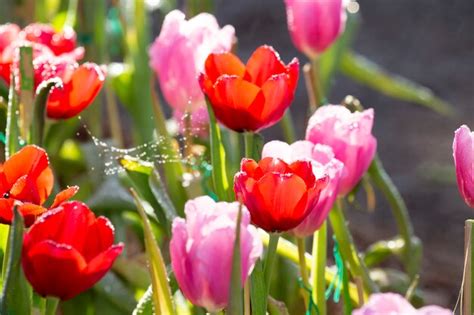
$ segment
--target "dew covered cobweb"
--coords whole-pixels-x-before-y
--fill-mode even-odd
[[[180,148],[179,153],[172,156],[164,154],[163,146],[168,145],[164,136],[155,136],[155,140],[130,148],[121,148],[114,146],[111,142],[102,140],[95,136],[88,127],[82,117],[78,115],[78,118],[81,122],[84,129],[91,139],[95,147],[98,151],[98,156],[103,162],[105,175],[114,175],[125,171],[118,161],[122,158],[137,160],[152,164],[162,164],[180,162],[189,166],[194,167],[199,166],[192,153],[184,154],[189,151],[189,140],[203,132],[196,127],[190,128],[184,128],[182,134],[177,134],[178,126],[176,121],[170,122],[169,130],[176,131],[177,136],[175,138]],[[173,152],[177,152],[175,147]],[[187,119],[187,116],[181,119]]]

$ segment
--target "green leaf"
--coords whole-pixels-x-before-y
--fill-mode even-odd
[[[231,279],[229,291],[230,297],[229,305],[227,311],[229,315],[236,315],[243,314],[243,304],[242,300],[243,296],[242,291],[242,282],[241,277],[242,271],[241,260],[240,241],[240,237],[242,214],[242,204],[239,207],[235,231],[235,236],[233,252],[232,260]]]
[[[46,115],[46,107],[48,98],[50,93],[53,88],[62,88],[62,81],[58,78],[53,78],[46,81],[44,81],[37,87],[34,108],[33,107],[34,112],[30,130],[30,139],[29,143],[38,145],[42,146]]]
[[[138,211],[143,221],[145,237],[145,246],[149,261],[149,266],[153,290],[153,302],[156,310],[160,310],[157,314],[175,314],[175,311],[171,296],[171,291],[168,282],[166,267],[159,247],[156,241],[149,221],[146,215],[142,200],[132,188],[131,190],[132,194],[134,197]]]
[[[384,240],[378,241],[370,246],[367,250],[364,255],[364,261],[368,267],[372,267],[382,262],[387,259],[390,255],[402,256],[404,249],[405,244],[403,240],[399,237],[391,240]]]
[[[153,302],[153,290],[151,284],[146,291],[140,299],[137,305],[132,314],[133,315],[154,315]]]
[[[230,188],[226,170],[226,155],[224,147],[221,140],[221,135],[220,128],[216,120],[210,101],[206,98],[207,107],[209,115],[210,140],[212,169],[212,176],[215,190],[220,200],[230,201],[231,199],[229,190]]]
[[[264,272],[263,263],[259,258],[255,264],[253,272],[252,271],[250,282],[251,280],[250,293],[251,297],[252,313],[254,315],[266,315],[266,301],[265,303],[266,295],[266,288]]]
[[[116,212],[125,210],[134,209],[135,206],[133,200],[127,190],[121,184],[117,176],[107,176],[97,189],[95,189],[93,194],[87,201],[88,206],[96,211],[111,211]]]
[[[431,90],[416,83],[400,76],[388,73],[387,71],[365,57],[353,52],[348,52],[343,55],[341,62],[341,69],[342,73],[360,83],[391,97],[405,101],[419,104],[427,107],[441,114],[449,116],[453,116],[455,112],[451,105],[437,97]]]
[[[7,258],[6,262],[7,264],[5,270],[2,293],[0,299],[0,314],[30,315],[31,313],[32,295],[31,288],[24,275],[21,264],[21,255],[23,242],[24,224],[23,219],[16,206],[13,209],[14,214],[13,221],[9,232]]]
[[[20,147],[20,132],[18,123],[19,121],[19,105],[18,96],[15,90],[15,78],[12,74],[11,78],[11,82],[9,91],[8,104],[7,114],[6,137],[5,154],[5,158],[8,159],[12,155],[18,151]]]
[[[141,262],[136,259],[130,258],[118,257],[114,263],[113,270],[129,283],[136,288],[142,289],[146,289],[150,285],[150,281],[148,272],[145,265]]]
[[[149,185],[153,194],[163,210],[168,222],[172,222],[177,216],[177,212],[165,188],[159,173],[155,168],[152,173],[149,177]]]

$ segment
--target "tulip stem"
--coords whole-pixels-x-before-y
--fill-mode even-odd
[[[316,302],[319,311],[319,315],[326,315],[326,300],[325,295],[326,287],[325,278],[327,255],[327,224],[325,221],[319,230],[314,233],[313,240],[313,256],[314,258],[312,268],[312,280],[313,284],[312,299]]]
[[[44,315],[55,315],[59,303],[59,299],[55,297],[51,297],[49,295],[46,299],[46,305]]]
[[[300,290],[302,294],[305,304],[306,305],[308,305],[309,299],[308,293],[305,288],[310,288],[309,282],[308,279],[308,274],[306,266],[306,260],[305,256],[306,252],[305,245],[305,239],[303,238],[297,237],[297,244],[298,252],[299,264],[301,280],[304,287]]]
[[[280,122],[283,132],[285,141],[289,143],[292,143],[296,141],[296,133],[291,113],[289,109],[288,108],[285,114]]]
[[[341,204],[341,200],[338,200],[335,204],[329,215],[330,222],[334,233],[339,244],[341,253],[343,259],[349,266],[349,268],[354,277],[361,277],[363,281],[365,289],[368,294],[380,291],[370,277],[368,269],[364,262],[359,255],[356,248],[352,237],[348,228]]]
[[[368,171],[372,179],[386,197],[390,205],[400,234],[404,242],[403,260],[407,273],[413,281],[419,270],[421,259],[421,244],[418,239],[414,234],[414,230],[411,222],[407,208],[399,192],[389,176],[386,172],[379,157],[376,155]]]
[[[243,133],[244,143],[245,157],[248,158],[254,158],[254,149],[253,151],[254,145],[254,134],[251,132],[245,132]]]
[[[314,96],[316,103],[316,108],[311,108],[312,112],[313,112],[319,107],[323,105],[325,101],[325,97],[323,92],[320,78],[319,65],[319,57],[315,57],[311,62],[311,66],[313,82],[313,88]]]
[[[265,305],[267,305],[267,302],[270,291],[272,274],[274,262],[276,258],[276,251],[280,235],[279,233],[270,233],[269,246],[268,244],[267,252],[264,264],[264,269],[265,291],[266,289],[265,296]]]

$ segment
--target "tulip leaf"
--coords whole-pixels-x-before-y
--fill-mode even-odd
[[[242,271],[241,260],[240,241],[242,213],[242,204],[240,204],[237,218],[236,223],[235,233],[235,237],[232,260],[231,279],[229,291],[230,300],[229,305],[227,310],[228,314],[232,315],[236,315],[243,314],[242,293],[242,281],[241,277]]]
[[[360,83],[391,97],[405,101],[419,104],[427,107],[443,115],[452,116],[455,112],[451,105],[437,97],[431,90],[416,83],[400,76],[388,73],[387,71],[365,57],[354,52],[346,52],[343,56],[341,62],[341,68],[342,73]]]
[[[151,190],[157,201],[160,205],[164,211],[164,213],[168,222],[172,222],[175,217],[177,217],[177,212],[165,188],[159,173],[155,168],[152,173],[149,177],[149,185]]]
[[[254,269],[251,275],[250,282],[251,280],[250,293],[251,297],[252,313],[254,315],[266,315],[266,306],[267,304],[265,300],[266,298],[266,285],[270,285],[265,283],[264,268],[263,261],[259,259],[255,264]]]
[[[107,212],[110,211],[115,213],[119,211],[134,209],[134,204],[133,199],[125,188],[121,184],[117,176],[107,176],[103,182],[95,189],[92,195],[88,198],[86,203],[90,206],[89,207],[97,211]]]
[[[31,313],[32,295],[31,288],[24,275],[21,264],[21,257],[23,241],[24,225],[23,219],[16,206],[12,209],[14,213],[13,220],[9,233],[6,257],[7,255],[5,273],[3,277],[3,286],[0,298],[0,314],[30,315]]]
[[[30,133],[30,139],[29,143],[38,145],[42,146],[46,115],[47,101],[50,93],[53,88],[62,88],[62,81],[57,77],[44,81],[37,87],[35,101],[33,110],[34,112],[31,124]]]
[[[230,189],[226,168],[226,155],[224,147],[221,138],[221,133],[220,128],[216,120],[211,103],[206,96],[207,110],[208,108],[209,118],[210,140],[212,171],[212,177],[215,191],[217,194],[220,200],[224,200],[229,201],[231,200],[229,189]]]
[[[12,155],[18,151],[20,147],[20,132],[18,123],[19,121],[19,103],[18,96],[15,90],[15,78],[12,74],[11,78],[11,82],[9,92],[7,113],[6,132],[5,157],[7,159]]]
[[[133,315],[152,315],[154,314],[153,305],[153,290],[151,284],[140,299],[137,305],[132,314]]]
[[[114,263],[113,269],[121,278],[126,279],[128,283],[137,288],[146,289],[150,285],[150,281],[149,277],[148,272],[145,265],[135,259],[130,258],[118,257]]]
[[[143,205],[143,202],[135,191],[131,189],[132,194],[135,200],[138,211],[142,219],[144,228],[146,252],[148,256],[150,273],[152,281],[153,295],[153,303],[157,314],[176,314],[171,296],[171,291],[169,286],[166,268],[160,249],[157,243]]]
[[[109,272],[94,286],[94,290],[99,296],[100,294],[101,299],[105,299],[113,305],[118,309],[129,314],[131,313],[135,305],[135,300],[133,297],[133,291],[113,272]]]
[[[390,256],[392,255],[401,256],[404,251],[404,241],[399,237],[389,240],[384,240],[378,241],[370,246],[367,250],[364,255],[364,261],[368,267],[372,267],[382,262]]]

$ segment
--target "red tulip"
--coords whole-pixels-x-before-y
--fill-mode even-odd
[[[0,168],[0,223],[7,224],[11,224],[13,215],[13,207],[16,205],[24,218],[26,226],[30,226],[34,222],[36,218],[47,210],[43,205],[51,193],[53,186],[54,179],[52,171],[49,166],[48,156],[44,150],[34,145],[29,145],[10,157]],[[72,197],[78,190],[78,186],[72,186],[61,192],[56,196],[51,207],[56,207],[66,200]]]
[[[79,66],[75,61],[68,58],[54,57],[40,57],[34,60],[35,78],[35,86],[48,79],[55,77],[59,77],[63,82],[63,88],[54,88],[49,95],[47,106],[47,117],[55,119],[66,119],[77,115],[89,106],[94,100],[100,91],[105,81],[105,73],[99,66],[93,63],[85,63]]]
[[[59,33],[54,29],[52,25],[38,23],[34,23],[27,26],[22,30],[19,37],[28,41],[42,44],[48,47],[52,50],[55,55],[60,55],[65,53],[69,53],[73,52],[76,48],[76,34],[74,30],[70,27],[65,27]]]
[[[238,132],[249,131],[257,131],[272,126],[280,120],[293,99],[299,72],[299,63],[295,57],[287,66],[281,60],[277,52],[271,46],[260,46],[252,55],[245,66],[233,53],[213,53],[208,56],[205,63],[205,73],[201,74],[199,78],[201,87],[208,97],[217,119],[227,127]]]
[[[234,178],[234,189],[237,199],[241,199],[250,212],[252,221],[256,225],[269,232],[284,231],[291,229],[299,225],[311,211],[318,201],[320,193],[327,183],[327,175],[317,179],[313,173],[311,161],[298,161],[288,164],[278,158],[266,157],[258,163],[251,159],[242,159],[241,168]]]
[[[74,201],[65,203],[41,216],[24,236],[22,255],[22,265],[26,277],[36,292],[42,296],[54,296],[64,300],[70,299],[82,292],[90,288],[108,272],[116,258],[123,251],[123,244],[113,245],[114,239],[114,229],[109,220],[104,217],[96,218],[93,212],[82,202]]]

